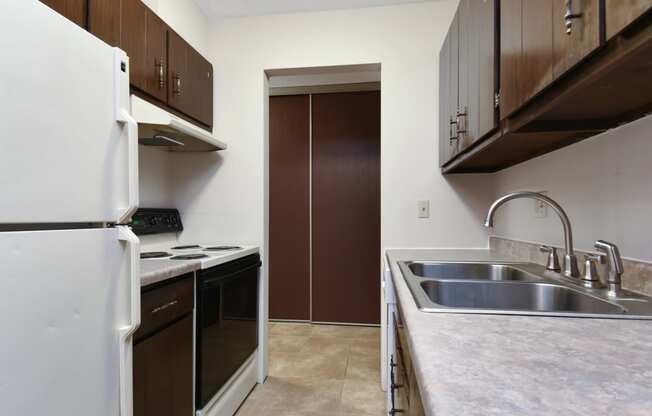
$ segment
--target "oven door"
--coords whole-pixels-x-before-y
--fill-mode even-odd
[[[198,293],[197,328],[197,338],[196,405],[197,409],[203,409],[258,347],[258,289],[259,269],[261,264],[259,255],[252,255],[200,272],[197,288]]]

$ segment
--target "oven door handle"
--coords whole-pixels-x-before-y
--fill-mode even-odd
[[[221,275],[217,277],[210,278],[202,280],[201,287],[210,287],[214,286],[219,283],[221,283],[225,280],[237,275],[251,270],[260,268],[262,266],[262,262],[258,261],[258,262],[249,266],[227,274]]]

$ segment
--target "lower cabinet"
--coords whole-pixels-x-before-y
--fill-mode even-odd
[[[134,416],[191,416],[193,412],[193,342],[194,326],[192,310],[194,277],[190,277],[174,283],[150,290],[142,294],[142,321],[141,326],[135,337],[133,358]]]
[[[394,329],[395,351],[390,356],[390,388],[391,390],[389,415],[425,416],[425,414],[412,362],[411,355],[407,341],[406,328],[401,318],[400,309],[397,304],[392,318],[394,321]]]

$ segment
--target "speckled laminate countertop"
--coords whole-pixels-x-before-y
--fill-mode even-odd
[[[440,416],[498,415],[505,416],[517,415],[592,416],[602,415],[635,416],[652,415],[652,321],[636,321],[600,319],[425,313],[418,310],[397,263],[402,260],[509,261],[514,258],[497,257],[487,250],[387,250],[387,257],[406,326],[416,374],[426,414]]]
[[[186,261],[178,260],[156,259],[154,260],[141,260],[140,265],[141,287],[166,280],[180,275],[197,270],[201,268],[201,263],[196,260],[190,260]]]

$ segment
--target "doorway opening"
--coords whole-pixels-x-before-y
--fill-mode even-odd
[[[379,325],[380,318],[380,63],[329,67],[266,70],[269,85],[267,155],[269,316],[269,320],[358,325]]]

